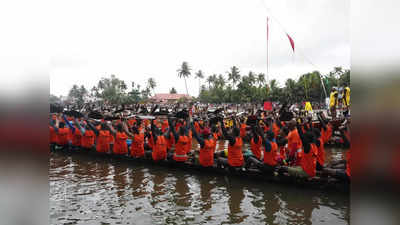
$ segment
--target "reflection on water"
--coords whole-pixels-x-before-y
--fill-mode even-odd
[[[82,155],[74,155],[70,156],[60,153],[52,153],[50,160],[49,174],[50,190],[50,224],[72,223],[105,224],[348,224],[349,218],[349,195],[296,188],[283,185],[252,181],[235,177],[226,177],[200,173],[192,174],[188,172],[175,169],[154,166],[147,164],[135,165],[131,162],[122,162],[115,160],[108,160]],[[327,149],[328,159],[342,157],[342,151]],[[220,142],[219,149],[224,149],[226,143]]]

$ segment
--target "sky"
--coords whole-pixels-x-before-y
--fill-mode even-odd
[[[349,35],[350,23],[349,19],[350,5],[348,0],[225,0],[158,0],[114,1],[93,0],[49,1],[52,9],[46,20],[50,29],[48,46],[44,51],[49,54],[50,70],[50,93],[56,95],[66,95],[73,84],[83,85],[89,90],[103,77],[108,77],[112,74],[127,82],[129,88],[132,81],[145,86],[146,80],[151,77],[155,78],[157,85],[154,93],[167,93],[174,86],[180,94],[185,92],[184,80],[177,78],[177,70],[183,61],[187,61],[192,70],[192,75],[200,69],[208,76],[214,74],[222,74],[226,76],[231,66],[237,66],[242,75],[247,75],[250,70],[257,73],[267,73],[266,21],[268,16],[270,32],[269,52],[270,62],[268,78],[277,80],[281,86],[287,78],[297,79],[301,74],[317,70],[325,74],[337,66],[350,68],[350,39]],[[199,81],[192,77],[188,79],[189,95],[198,96]],[[295,54],[292,50],[286,32],[293,38],[295,45]]]

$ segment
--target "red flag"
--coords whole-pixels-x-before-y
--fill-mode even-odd
[[[294,42],[292,38],[287,34],[287,36],[290,42],[291,46],[293,50],[293,53],[295,51],[294,48]]]
[[[265,101],[264,104],[264,110],[269,111],[273,110],[272,109],[272,103],[269,101]]]

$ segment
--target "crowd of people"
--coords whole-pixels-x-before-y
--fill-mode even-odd
[[[196,110],[188,107],[186,116],[160,116],[138,115],[126,117],[122,112],[107,120],[90,118],[90,112],[72,115],[60,112],[51,114],[49,123],[50,135],[50,150],[61,148],[73,151],[95,151],[99,153],[121,155],[129,157],[151,160],[155,162],[166,161],[173,163],[191,163],[206,167],[226,168],[243,170],[256,169],[268,175],[275,176],[282,174],[310,179],[327,176],[346,181],[350,181],[350,150],[347,150],[345,159],[327,164],[325,160],[326,155],[324,147],[336,133],[344,148],[350,149],[350,118],[346,117],[338,121],[329,119],[321,112],[315,113],[314,118],[305,114],[288,117],[284,115],[292,113],[281,109],[272,111],[254,110],[244,114],[232,113],[222,116],[206,117],[198,115]],[[228,146],[227,150],[216,151],[217,140],[227,140]],[[194,150],[192,146],[197,143],[200,150]]]

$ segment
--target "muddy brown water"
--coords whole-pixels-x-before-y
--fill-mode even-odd
[[[349,224],[349,194],[313,190],[251,180],[210,174],[188,172],[177,169],[165,168],[148,164],[135,165],[130,162],[123,162],[115,160],[106,160],[86,155],[69,155],[57,153],[51,153],[49,165],[49,182],[50,186],[49,203],[50,224],[203,224]],[[327,162],[333,158],[341,159],[343,155],[343,150],[326,148]],[[220,141],[217,148],[222,150],[228,146],[226,142]],[[193,148],[197,148],[196,142]]]

